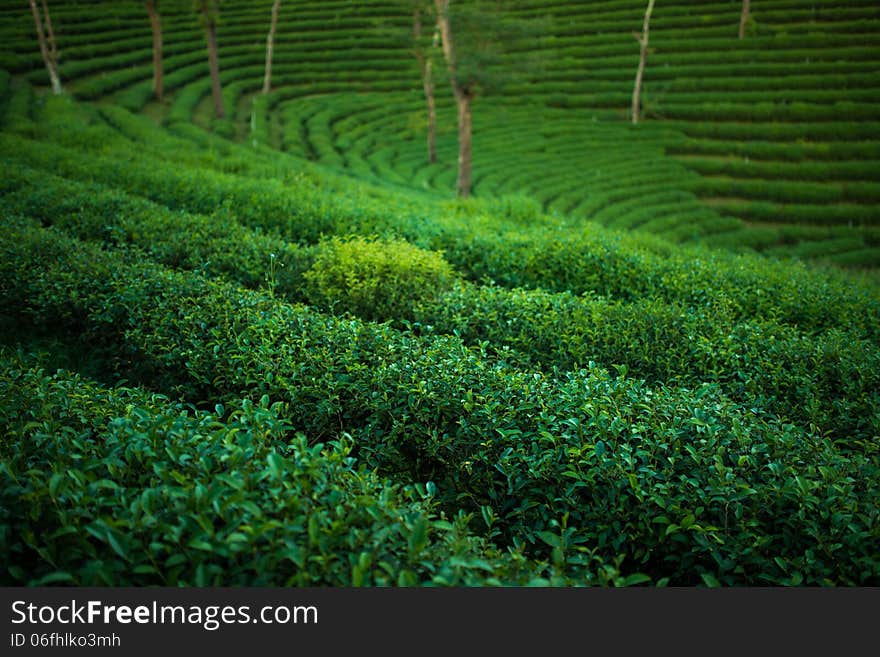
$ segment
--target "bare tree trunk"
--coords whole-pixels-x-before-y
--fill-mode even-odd
[[[450,24],[448,17],[449,0],[435,0],[437,15],[437,23],[451,83],[458,109],[458,138],[459,146],[458,165],[457,192],[460,197],[467,198],[470,194],[472,162],[472,124],[471,105],[472,97],[468,90],[461,87],[457,78],[457,66]]]
[[[469,197],[471,186],[472,158],[472,129],[471,98],[463,94],[458,100],[458,138],[459,144],[458,165],[457,192],[460,197],[465,198]]]
[[[743,0],[741,16],[739,28],[739,39],[743,39],[745,36],[746,27],[748,23],[750,16],[750,0]]]
[[[271,74],[274,45],[274,40],[277,24],[279,11],[281,0],[274,0],[271,13],[271,18],[270,27],[267,39],[266,59],[264,81],[262,91],[263,95],[269,93],[271,89]]]
[[[51,36],[51,50],[47,43],[43,27],[43,21],[40,15],[40,11],[36,4],[36,0],[29,0],[29,4],[33,15],[41,54],[49,76],[53,93],[57,95],[63,93],[57,68],[57,51],[55,47],[54,34],[51,28],[51,23],[46,5],[44,0],[43,7],[46,14],[48,30]]]
[[[450,24],[448,17],[449,0],[435,0],[437,16],[437,27],[441,36],[442,48],[449,72],[453,91],[457,97],[460,92],[456,76],[457,68]]]
[[[635,35],[640,45],[640,57],[634,87],[632,102],[632,123],[637,124],[639,119],[640,101],[640,96],[648,49],[649,37],[649,23],[654,4],[654,0],[649,0],[644,20],[643,28],[641,36]]]
[[[57,72],[57,46],[48,6],[46,0],[42,0],[43,15],[45,23],[50,58],[54,65]]]
[[[426,98],[427,112],[427,139],[428,161],[431,165],[437,162],[436,146],[436,106],[434,94],[434,86],[432,74],[432,62],[428,59],[425,66],[424,83],[424,90]]]
[[[215,114],[216,118],[223,119],[225,115],[219,69],[219,63],[217,37],[216,30],[216,21],[214,17],[208,10],[203,0],[201,5],[205,21],[205,26],[207,42],[209,66],[211,81],[212,93],[215,109]]]
[[[149,17],[152,31],[153,51],[153,92],[156,99],[162,102],[164,94],[163,67],[162,46],[162,38],[161,19],[158,12],[157,4],[158,0],[145,0],[145,4]]]
[[[413,33],[415,45],[415,53],[422,75],[423,88],[426,100],[427,110],[427,140],[428,162],[432,164],[436,162],[436,107],[434,93],[433,70],[431,56],[425,54],[420,43],[422,32],[421,13],[420,9],[415,9]],[[436,47],[439,34],[435,30],[434,41],[434,47]]]

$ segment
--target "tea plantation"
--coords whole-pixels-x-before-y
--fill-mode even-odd
[[[217,29],[225,118],[214,118],[203,23],[190,0],[162,0],[165,99],[154,99],[151,26],[142,2],[49,0],[63,94],[52,94],[28,2],[1,0],[0,16],[0,585],[194,586],[849,586],[880,585],[880,71],[880,6],[875,2],[768,0],[754,4],[744,39],[737,38],[741,2],[660,1],[653,14],[640,123],[628,115],[645,4],[635,0],[519,0],[503,4],[506,15],[533,30],[513,31],[492,71],[517,71],[497,93],[474,100],[474,196],[456,199],[456,112],[442,54],[436,51],[437,163],[425,157],[425,99],[412,43],[412,3],[400,1],[284,0],[279,9],[271,92],[261,93],[271,1],[221,1]]]

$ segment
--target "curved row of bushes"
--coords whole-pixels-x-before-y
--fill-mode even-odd
[[[120,245],[137,245],[163,265],[227,277],[245,287],[264,287],[290,301],[306,301],[321,309],[429,332],[456,334],[472,346],[483,343],[498,358],[529,368],[572,370],[591,362],[622,366],[632,375],[656,383],[718,383],[734,400],[757,405],[801,424],[813,424],[835,439],[869,438],[880,433],[880,348],[855,337],[842,327],[812,338],[765,318],[740,319],[723,303],[695,309],[654,299],[625,302],[561,294],[464,284],[439,254],[422,250],[400,240],[330,239],[306,249],[228,222],[221,224],[207,217],[168,211],[147,201],[85,183],[75,184],[35,171],[10,167],[4,183],[14,191],[1,197],[6,210],[33,217],[82,239]]]
[[[880,569],[874,549],[880,529],[876,512],[877,444],[871,440],[844,445],[729,400],[714,386],[654,387],[592,367],[553,378],[491,362],[453,338],[416,338],[383,326],[333,318],[191,274],[174,274],[69,240],[55,232],[17,225],[10,217],[10,229],[3,237],[2,305],[8,316],[69,331],[78,325],[90,341],[116,345],[120,359],[161,387],[214,403],[245,394],[255,398],[264,394],[289,404],[302,431],[322,441],[345,432],[354,437],[359,460],[402,481],[433,481],[442,504],[481,513],[497,543],[519,546],[578,580],[598,556],[602,562],[622,564],[622,572],[645,573],[656,581],[690,584],[702,580],[726,583],[866,583],[879,581]]]
[[[651,42],[654,48],[645,80],[645,115],[667,126],[702,122],[750,142],[772,132],[798,153],[800,140],[821,138],[833,152],[841,142],[873,137],[870,128],[880,110],[876,64],[877,13],[870,3],[824,5],[819,9],[806,3],[776,0],[763,4],[747,40],[735,40],[737,9],[728,3],[675,2],[655,11]],[[352,90],[419,94],[415,62],[408,51],[410,15],[395,3],[376,0],[362,4],[302,2],[283,9],[276,52],[276,91],[264,103],[267,113],[278,112],[306,96]],[[505,102],[569,108],[576,117],[603,107],[616,119],[625,118],[637,52],[628,35],[640,25],[642,8],[631,2],[595,5],[588,12],[578,5],[517,2],[505,10],[513,17],[544,20],[548,32],[539,39],[510,39],[508,61],[520,60],[525,52],[543,59],[537,75],[508,87]],[[674,240],[696,241],[706,235],[727,234],[714,242],[723,245],[750,234],[746,227],[727,231],[735,219],[764,223],[855,224],[849,244],[854,264],[875,265],[880,257],[858,226],[876,224],[877,179],[863,171],[861,185],[813,190],[774,181],[709,180],[698,190],[703,198],[733,199],[721,205],[706,203],[703,217],[673,221],[671,212],[662,222],[625,221],[621,227],[650,229]],[[191,5],[170,3],[163,8],[166,31],[166,88],[173,99],[167,119],[176,124],[196,121],[228,138],[244,138],[249,120],[248,97],[259,89],[269,3],[231,3],[221,11],[221,69],[229,118],[221,121],[204,120],[197,109],[208,92],[201,31]],[[55,8],[61,22],[62,74],[81,98],[113,98],[133,110],[142,110],[150,98],[149,25],[142,9],[117,7],[111,11],[62,4]],[[397,146],[375,154],[366,168],[358,158],[336,157],[334,148],[317,149],[327,164],[415,186],[429,178],[435,187],[450,188],[453,175],[449,167],[424,170]],[[528,193],[545,203],[544,190],[559,184],[555,195],[572,195],[553,209],[581,211],[595,199],[584,199],[580,158],[568,166],[558,166],[565,156],[559,152],[552,176],[528,174]],[[22,8],[9,12],[7,65],[37,84],[45,79]],[[764,231],[762,240],[734,247],[776,249],[789,243],[790,233]],[[399,136],[377,120],[373,131],[398,144]],[[811,245],[789,250],[792,255],[818,253]],[[820,230],[800,237],[805,242],[822,240]],[[481,194],[490,193],[498,181],[476,187]],[[261,143],[281,144],[261,134]],[[527,159],[519,152],[511,161],[521,163]],[[689,154],[687,141],[677,149]],[[795,201],[782,208],[776,200]],[[442,84],[444,67],[436,67]]]
[[[540,577],[544,569],[515,555],[504,555],[468,531],[466,515],[445,518],[424,486],[404,487],[391,484],[355,463],[352,440],[345,436],[324,444],[310,441],[290,424],[284,404],[244,398],[208,413],[138,389],[104,387],[62,370],[51,376],[27,359],[0,351],[0,427],[4,436],[0,470],[0,578],[6,585],[153,586],[369,586],[426,584],[460,586],[554,582]],[[611,567],[601,573],[609,583]]]
[[[251,227],[272,231],[293,242],[315,243],[324,235],[349,233],[399,235],[422,247],[443,251],[450,263],[471,280],[491,279],[506,287],[544,287],[550,291],[589,292],[625,300],[654,297],[691,306],[706,306],[718,302],[732,306],[740,317],[770,316],[808,332],[843,326],[857,336],[875,339],[880,333],[880,307],[875,292],[847,277],[813,272],[801,266],[764,262],[755,270],[756,259],[695,250],[676,251],[643,239],[606,234],[597,229],[574,231],[546,217],[537,217],[531,226],[515,226],[485,217],[478,202],[447,210],[427,199],[418,204],[408,198],[353,185],[346,197],[324,194],[318,186],[292,186],[273,179],[256,180],[193,167],[173,172],[157,165],[157,157],[108,148],[85,159],[82,153],[45,142],[26,141],[12,135],[3,135],[0,147],[16,159],[66,175],[109,182],[173,208],[241,222]]]

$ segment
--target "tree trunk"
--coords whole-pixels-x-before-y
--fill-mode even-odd
[[[432,64],[429,58],[426,62],[424,72],[424,90],[426,98],[427,110],[427,139],[428,161],[431,165],[437,162],[436,146],[436,107],[434,93],[434,86],[432,74]]]
[[[54,39],[54,33],[51,32],[51,23],[49,20],[48,24],[52,38],[52,44],[51,51],[47,43],[40,11],[36,4],[36,0],[29,0],[30,7],[34,18],[40,51],[49,76],[53,93],[57,95],[62,93],[62,89],[57,69],[57,61],[54,56],[55,52]],[[44,5],[44,9],[48,20],[48,8]]]
[[[262,91],[263,95],[269,93],[271,89],[271,74],[274,44],[274,40],[277,24],[279,11],[281,0],[274,0],[271,13],[270,29],[267,38],[267,43],[265,69],[264,81]]]
[[[449,0],[435,0],[437,16],[437,27],[441,36],[442,47],[449,71],[453,90],[457,95],[458,89],[456,74],[456,67],[455,54],[452,40],[451,29],[448,17]]]
[[[469,197],[471,189],[472,155],[472,129],[471,98],[465,93],[457,100],[458,110],[458,140],[459,144],[458,163],[457,194],[462,198]]]
[[[420,42],[422,34],[421,12],[417,7],[414,11],[414,19],[413,34],[415,46],[415,53],[422,76],[423,88],[426,100],[427,112],[427,141],[428,161],[431,165],[436,162],[436,107],[434,95],[434,88],[432,62],[430,55],[425,55]],[[436,47],[439,35],[435,30],[434,47]]]
[[[471,142],[472,134],[471,95],[469,91],[461,87],[457,75],[457,66],[450,24],[448,17],[449,0],[435,0],[437,15],[437,26],[440,33],[443,50],[453,91],[458,109],[458,136],[459,146],[457,192],[460,197],[467,198],[470,194],[472,158],[472,149]]]
[[[209,65],[213,98],[216,118],[221,119],[225,117],[225,115],[220,77],[217,39],[216,30],[216,22],[214,18],[206,13],[205,16],[206,23],[205,24],[208,52]]]
[[[639,119],[640,101],[640,96],[648,49],[649,37],[649,23],[654,4],[654,0],[649,0],[645,15],[642,34],[636,37],[640,45],[640,57],[634,87],[632,102],[632,123],[637,124]]]
[[[750,0],[743,0],[741,16],[739,28],[739,39],[743,39],[745,36],[746,27],[750,17]]]
[[[45,22],[47,39],[50,58],[57,71],[57,47],[54,32],[48,7],[46,0],[42,0],[43,17]]]
[[[145,4],[151,24],[153,45],[153,92],[156,99],[162,102],[164,94],[163,67],[162,46],[162,38],[161,19],[158,12],[157,5],[157,0],[146,0]]]

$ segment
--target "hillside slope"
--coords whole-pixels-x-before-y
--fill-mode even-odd
[[[381,58],[363,58],[362,89],[316,62],[311,80],[299,68],[271,95],[251,102],[261,50],[257,4],[229,3],[224,39],[239,33],[253,70],[224,58],[232,117],[218,122],[207,116],[200,35],[184,3],[168,3],[168,25],[184,44],[169,68],[170,102],[149,102],[144,25],[129,26],[138,4],[53,3],[58,24],[91,55],[78,78],[66,59],[68,94],[54,96],[41,87],[18,7],[3,4],[9,74],[0,74],[0,452],[0,584],[291,586],[879,585],[880,569],[880,288],[869,274],[710,247],[702,242],[753,227],[717,211],[696,193],[708,178],[669,150],[687,142],[681,127],[656,117],[632,127],[611,108],[563,108],[517,96],[483,100],[476,198],[450,198],[451,134],[442,134],[439,167],[420,165],[419,92],[406,75],[413,62],[394,56],[385,77],[373,75]],[[384,34],[397,19],[386,3],[325,3],[297,6],[313,13],[313,32],[343,41],[347,28]],[[871,255],[870,230],[842,225],[839,240],[864,240],[860,252]],[[348,71],[350,50],[310,49]],[[820,232],[804,232],[820,255]]]
[[[510,83],[501,97],[482,99],[475,110],[477,194],[525,196],[539,202],[545,210],[625,228],[649,230],[679,242],[699,240],[735,249],[754,248],[776,255],[826,259],[841,265],[870,265],[878,263],[880,79],[878,75],[880,10],[873,2],[821,3],[792,0],[771,0],[755,8],[747,39],[736,39],[739,2],[669,2],[658,5],[653,20],[644,94],[645,123],[636,131],[625,127],[637,50],[630,33],[641,25],[642,2],[628,1],[530,3],[513,3],[510,16],[540,22],[544,37],[509,43],[511,62],[526,54],[539,62],[539,74]],[[427,166],[422,155],[423,112],[417,66],[410,52],[411,18],[392,1],[298,3],[283,5],[275,57],[275,92],[260,98],[269,2],[226,2],[220,24],[221,70],[230,120],[212,123],[223,135],[260,140],[364,177],[447,193],[454,175],[454,118],[438,61],[442,156],[439,165]],[[188,2],[164,2],[167,107],[150,102],[150,33],[142,7],[125,3],[62,3],[53,9],[65,84],[79,99],[116,102],[134,111],[145,111],[166,123],[212,125],[203,36]],[[25,6],[9,2],[3,5],[0,29],[5,36],[4,68],[36,85],[46,83]]]

